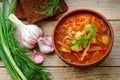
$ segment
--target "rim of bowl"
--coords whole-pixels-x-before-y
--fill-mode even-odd
[[[94,10],[88,9],[75,9],[77,10],[73,10],[64,14],[64,15],[60,17],[55,26],[53,31],[52,40],[53,45],[56,53],[59,57],[60,58],[66,63],[70,65],[81,67],[84,67],[93,66],[100,63],[101,62],[107,57],[111,50],[113,45],[114,39],[114,34],[113,29],[110,23],[105,16],[104,16],[100,13]],[[73,15],[71,14],[75,15],[73,14],[78,12],[83,12],[84,13],[85,12],[96,15],[97,16],[103,19],[108,26],[110,30],[111,36],[110,35],[111,40],[110,45],[108,48],[107,52],[104,54],[106,55],[104,55],[99,59],[91,63],[86,64],[82,64],[74,63],[68,61],[63,57],[61,55],[56,47],[55,40],[55,32],[57,28],[61,22],[61,21],[67,17],[69,16],[67,15]]]

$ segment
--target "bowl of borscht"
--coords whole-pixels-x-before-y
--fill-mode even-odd
[[[52,39],[56,54],[66,63],[72,66],[85,67],[89,67],[98,65],[100,63],[107,57],[111,50],[113,43],[114,39],[114,35],[112,27],[110,23],[103,15],[96,11],[88,9],[79,9],[68,12],[61,17],[60,18],[57,22],[54,29]]]

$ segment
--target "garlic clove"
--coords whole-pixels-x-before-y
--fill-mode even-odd
[[[42,41],[43,41],[43,44],[51,46],[52,44],[52,38],[50,37],[44,37]]]
[[[45,45],[41,45],[40,47],[40,51],[43,53],[49,53],[53,51],[54,50],[50,47]]]
[[[43,63],[44,59],[43,56],[42,56],[37,52],[35,52],[34,55],[34,61],[36,64],[40,64]]]
[[[38,41],[39,47],[41,52],[44,53],[50,53],[50,52],[54,51],[54,49],[52,43],[52,38],[50,37],[43,37],[45,38],[40,38]]]

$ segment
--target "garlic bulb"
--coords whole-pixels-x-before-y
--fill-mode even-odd
[[[22,42],[25,47],[30,49],[35,47],[37,43],[37,40],[41,37],[43,33],[41,29],[35,25],[26,25],[21,22],[14,14],[11,14],[8,18],[15,24],[17,28],[21,33],[22,38]]]
[[[38,42],[40,50],[42,53],[49,53],[53,51],[54,49],[52,45],[52,38],[50,37],[44,37],[42,38],[43,37],[39,38]]]

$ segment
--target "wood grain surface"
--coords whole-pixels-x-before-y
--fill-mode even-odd
[[[68,5],[69,8],[68,12],[69,11],[76,9],[84,8],[96,10],[97,11],[104,15],[110,22],[113,28],[114,32],[114,42],[113,47],[111,51],[109,56],[99,65],[98,66],[86,69],[76,68],[77,67],[72,67],[64,63],[54,52],[51,54],[47,55],[42,53],[42,54],[45,58],[45,60],[42,66],[44,66],[46,69],[46,71],[51,72],[51,76],[52,80],[120,80],[120,45],[120,0],[65,0]],[[55,25],[57,20],[53,20],[55,21],[42,21],[37,24],[40,26],[44,33],[44,36],[51,36],[54,26]],[[1,60],[0,63],[0,80],[13,80],[11,77],[9,73],[2,62]],[[33,59],[33,52],[32,50],[28,50],[26,54],[32,59]],[[20,34],[16,29],[16,35],[18,40],[20,41]],[[39,51],[38,47],[34,48],[38,51]],[[0,4],[1,6],[1,2]]]

